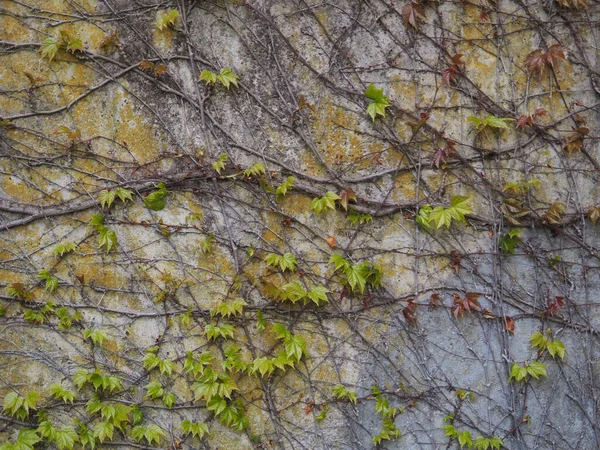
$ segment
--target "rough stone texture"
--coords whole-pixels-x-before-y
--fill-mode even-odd
[[[600,232],[589,216],[599,204],[600,7],[584,0],[439,2],[247,0],[171,2],[2,0],[0,4],[0,380],[0,396],[36,390],[42,398],[27,417],[15,418],[6,406],[0,417],[0,444],[15,441],[18,431],[48,420],[57,428],[96,429],[107,418],[85,406],[97,393],[105,404],[139,405],[145,416],[141,426],[158,425],[165,435],[159,442],[136,444],[131,413],[102,448],[307,449],[370,449],[384,423],[370,387],[378,386],[398,413],[392,420],[403,437],[380,442],[388,449],[437,449],[460,448],[445,432],[448,423],[475,438],[498,436],[509,449],[600,449],[599,271]],[[214,354],[213,370],[230,375],[237,385],[227,405],[239,399],[248,422],[243,432],[233,430],[194,396],[195,377],[184,369],[187,352]],[[302,361],[266,376],[224,368],[229,343],[237,344],[243,364],[286,351],[271,325],[280,323],[307,342]],[[354,264],[369,261],[382,268],[382,287],[352,293],[329,259],[336,252]],[[442,229],[418,227],[414,217],[425,204],[448,206],[455,195],[469,196],[472,213]],[[358,195],[349,209],[372,216],[372,221],[351,223],[341,204],[318,215],[311,207],[311,199],[350,188]],[[540,109],[546,110],[527,127],[477,133],[468,118],[492,116],[516,119]],[[329,289],[327,304],[276,299],[278,289],[293,281]],[[97,390],[88,382],[78,391],[72,379],[80,369],[118,376],[123,389]],[[39,53],[41,43],[63,32],[82,41],[82,52],[59,49],[51,62]],[[527,54],[561,44],[568,55],[539,71],[527,67]],[[530,338],[537,330],[565,343],[565,360],[532,349]],[[373,122],[366,113],[368,84],[384,89],[391,106]],[[239,76],[239,87],[209,86],[198,78],[202,70],[218,71],[228,67]],[[511,364],[527,365],[536,360],[546,365],[547,377],[509,382]],[[117,248],[99,249],[98,232],[89,222],[93,214],[103,214],[106,227],[116,232]],[[157,380],[177,399],[171,409],[147,396],[146,385]],[[293,253],[300,266],[294,273],[266,265],[269,254]],[[116,199],[110,208],[100,208],[99,193],[119,187],[131,189],[133,202]],[[146,209],[143,199],[163,181],[169,191],[163,210]],[[247,303],[240,316],[220,318],[209,310],[239,297]],[[174,361],[172,374],[144,366],[143,358],[153,346],[159,359]],[[207,422],[210,433],[200,440],[182,432],[182,420]],[[234,338],[207,340],[207,324],[233,324]],[[512,229],[522,233],[514,254],[501,251],[497,242]],[[53,398],[49,386],[59,383],[77,393],[72,405]],[[336,398],[332,391],[340,383],[357,394],[357,405]],[[159,31],[156,21],[171,8],[180,11],[174,25]],[[60,280],[52,293],[37,276],[43,268]],[[456,318],[456,305],[469,295],[479,305]],[[82,317],[70,326],[60,325],[59,308]],[[286,195],[275,195],[275,189],[291,175],[296,181]],[[104,330],[108,337],[94,345],[84,330]],[[435,152],[450,145],[457,150],[435,165]],[[35,448],[62,448],[56,439],[46,437]],[[211,166],[223,153],[229,156],[220,175]],[[57,244],[76,243],[76,250],[57,256]],[[250,176],[243,172],[259,162],[267,171]],[[547,212],[558,200],[565,208],[556,218]],[[443,76],[454,64],[456,81],[443,82]],[[406,21],[411,3],[417,15],[415,27]],[[257,328],[261,312],[267,329]]]

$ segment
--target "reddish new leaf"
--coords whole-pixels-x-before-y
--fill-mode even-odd
[[[421,6],[412,2],[405,5],[402,9],[402,16],[405,21],[414,28],[417,29],[418,27],[418,19],[426,19],[426,16]]]
[[[548,315],[554,315],[561,308],[565,305],[565,298],[563,297],[556,296],[554,301],[548,306],[545,312]]]
[[[515,124],[517,128],[521,128],[523,131],[526,127],[534,125],[533,124],[533,120],[532,116],[526,115],[521,115],[517,120]]]
[[[451,249],[450,255],[451,259],[450,266],[454,271],[457,275],[458,274],[461,264],[462,256],[457,250],[453,249],[452,251]]]
[[[441,303],[443,301],[442,300],[439,293],[435,293],[431,295],[429,303],[429,309],[430,311],[436,309],[437,305],[437,303]]]
[[[410,299],[408,300],[408,304],[402,311],[404,316],[410,326],[415,327],[416,327],[417,322],[416,321],[416,309],[417,305],[414,303],[414,299]]]
[[[513,335],[514,335],[515,328],[515,324],[514,319],[508,316],[505,316],[504,319],[504,325],[506,330]]]
[[[349,188],[339,193],[339,197],[340,196],[339,202],[342,207],[347,211],[349,202],[352,201],[356,202],[356,195],[355,191],[351,188]]]

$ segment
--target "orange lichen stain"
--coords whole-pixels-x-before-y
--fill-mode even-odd
[[[8,15],[0,15],[0,40],[4,40],[17,43],[30,42],[34,40],[37,34],[32,29],[25,26],[15,18]],[[1,2],[3,7],[6,3],[10,4],[15,2]]]
[[[326,104],[320,108],[319,118],[313,124],[316,146],[326,164],[333,168],[338,167],[347,168],[350,164],[355,171],[373,166],[373,158],[369,156],[381,153],[383,147],[380,142],[373,143],[371,139],[366,139],[360,135],[361,131],[359,127],[359,116],[333,104]],[[309,158],[317,160],[314,154],[309,153]]]
[[[85,261],[84,264],[82,259],[81,264],[78,264],[76,272],[78,276],[84,276],[84,281],[87,285],[92,281],[96,286],[114,289],[124,288],[128,282],[128,274],[122,270],[108,264]]]
[[[155,129],[146,123],[139,112],[135,111],[128,94],[121,87],[115,90],[101,95],[93,94],[77,102],[71,110],[75,126],[80,129],[84,138],[99,136],[106,136],[122,144],[126,143],[129,151],[115,145],[101,147],[108,149],[108,154],[102,156],[115,157],[125,160],[131,160],[131,154],[139,164],[156,159],[163,144],[156,135]],[[105,115],[103,111],[111,111],[111,114]]]
[[[3,177],[0,181],[0,191],[22,202],[27,203],[38,201],[42,198],[49,201],[49,198],[36,189],[35,189],[25,182],[16,177]]]
[[[408,172],[404,172],[395,177],[395,188],[393,193],[393,197],[395,201],[404,200],[410,200],[416,198],[416,184],[412,173]]]

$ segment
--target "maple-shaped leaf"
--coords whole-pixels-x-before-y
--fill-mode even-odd
[[[442,79],[445,84],[449,85],[456,81],[457,77],[457,73],[458,75],[460,73],[460,69],[456,65],[452,65],[444,70],[442,74]]]
[[[553,44],[548,50],[545,55],[547,65],[553,66],[555,62],[561,59],[566,61],[567,54],[568,52],[567,48],[562,45],[558,44]]]
[[[120,44],[117,31],[116,30],[114,34],[106,35],[98,44],[98,48],[105,49],[106,49],[110,48],[114,46],[116,47],[120,47]]]
[[[555,63],[559,60],[566,60],[568,50],[563,45],[557,44],[553,44],[546,53],[542,49],[538,49],[531,52],[526,56],[525,62],[529,71],[532,75],[536,73],[543,74],[548,68],[553,68]]]
[[[390,106],[389,102],[389,98],[383,94],[383,89],[378,89],[371,83],[368,87],[364,93],[366,97],[372,100],[367,108],[367,112],[374,122],[377,116],[380,115],[385,117],[385,109]]]
[[[430,311],[436,309],[438,303],[441,303],[442,301],[441,297],[439,293],[435,293],[431,295],[429,302],[429,309]]]
[[[516,127],[521,129],[522,130],[529,126],[533,126],[533,120],[532,116],[528,115],[521,115],[517,120],[515,124]]]
[[[351,188],[349,188],[339,193],[339,197],[340,196],[339,203],[347,212],[348,208],[348,205],[349,201],[355,201],[356,203],[356,195],[355,191]]]
[[[561,308],[565,305],[565,298],[563,297],[556,296],[554,301],[546,308],[545,314],[550,315],[554,315]]]
[[[42,57],[52,61],[58,51],[60,47],[61,41],[57,39],[52,37],[47,37],[42,43],[40,47],[40,52]]]
[[[597,206],[590,208],[587,213],[587,215],[591,222],[595,225],[597,221],[600,216],[600,206]]]
[[[402,311],[404,316],[408,323],[411,327],[416,327],[417,323],[416,318],[416,309],[417,305],[414,303],[414,299],[410,299],[408,300],[408,304]]]
[[[562,216],[566,211],[566,205],[564,202],[557,200],[549,207],[546,213],[542,218],[542,219],[549,224],[558,225],[562,223]]]
[[[402,9],[402,16],[406,23],[410,24],[414,29],[418,29],[418,19],[426,19],[426,16],[421,6],[417,3],[412,1],[405,5]]]
[[[158,78],[165,73],[167,73],[167,69],[165,65],[163,64],[157,65],[154,69],[155,78]]]
[[[458,155],[458,153],[455,147],[457,143],[452,140],[447,140],[445,146],[441,148],[437,148],[432,157],[432,163],[435,167],[439,168],[441,163],[446,163],[448,158]]]
[[[154,63],[146,59],[144,59],[139,63],[139,67],[143,70],[147,70],[153,68],[154,68]]]
[[[234,73],[228,68],[223,68],[216,77],[218,81],[220,81],[223,86],[229,89],[230,85],[235,85],[233,86],[238,87],[238,76]]]

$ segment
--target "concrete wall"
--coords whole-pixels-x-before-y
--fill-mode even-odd
[[[11,449],[21,429],[38,429],[36,448],[81,448],[85,426],[98,448],[306,449],[369,449],[385,426],[385,400],[398,411],[389,413],[382,449],[458,449],[497,436],[508,449],[599,449],[599,335],[600,331],[598,233],[600,157],[598,131],[600,96],[599,5],[581,0],[500,2],[237,0],[151,2],[3,0],[0,11],[0,399],[39,392],[28,413],[6,400],[0,418],[0,449]],[[226,400],[232,419],[207,407],[207,398],[194,393],[205,379],[185,369],[189,351],[197,359],[202,352],[215,356],[210,367],[237,387]],[[464,221],[456,213],[449,226],[419,226],[415,219],[425,205],[449,207],[457,195],[469,198]],[[367,282],[363,291],[330,263],[332,254],[339,254],[363,276],[366,261],[381,271],[381,286]],[[280,298],[293,281],[306,290],[325,288],[328,302]],[[370,119],[365,92],[371,83],[389,99],[385,115]],[[210,85],[198,78],[204,69],[217,73],[226,67],[239,77],[237,86]],[[93,385],[93,374],[77,388],[77,371],[96,371],[121,381],[113,390]],[[543,363],[547,375],[508,381],[514,364],[531,368]],[[348,212],[340,199],[318,214],[310,202],[330,192],[349,197]],[[538,331],[551,343],[563,342],[566,355],[532,347],[531,337]],[[292,254],[298,264],[293,272],[267,264],[268,255]],[[126,409],[121,421],[93,409],[94,399]],[[199,439],[184,432],[183,420],[206,423],[210,433]],[[293,347],[277,337],[277,324],[284,324],[302,349],[294,362]],[[241,312],[222,317],[212,309],[240,298],[246,303]],[[132,195],[102,208],[99,196],[120,187]],[[164,209],[152,210],[150,199],[161,181],[167,189]],[[211,339],[207,335],[213,325],[234,327],[232,337]],[[76,394],[71,403],[55,398],[51,387],[58,383]],[[147,384],[158,381],[172,397],[149,398]],[[356,402],[335,398],[337,384],[356,394]],[[498,244],[517,229],[513,254]],[[513,119],[485,126],[473,122],[490,116]],[[275,191],[290,176],[296,180],[284,196]],[[154,425],[158,435],[151,443],[139,434]],[[104,227],[89,225],[95,214],[104,214]],[[107,229],[115,232],[116,244],[107,250]],[[227,358],[230,343],[239,347],[238,358]],[[213,164],[223,154],[228,157],[219,173]],[[98,430],[113,424],[112,439]],[[152,368],[150,352],[164,363]],[[173,24],[162,18],[174,9]],[[145,414],[136,421],[134,406]]]

